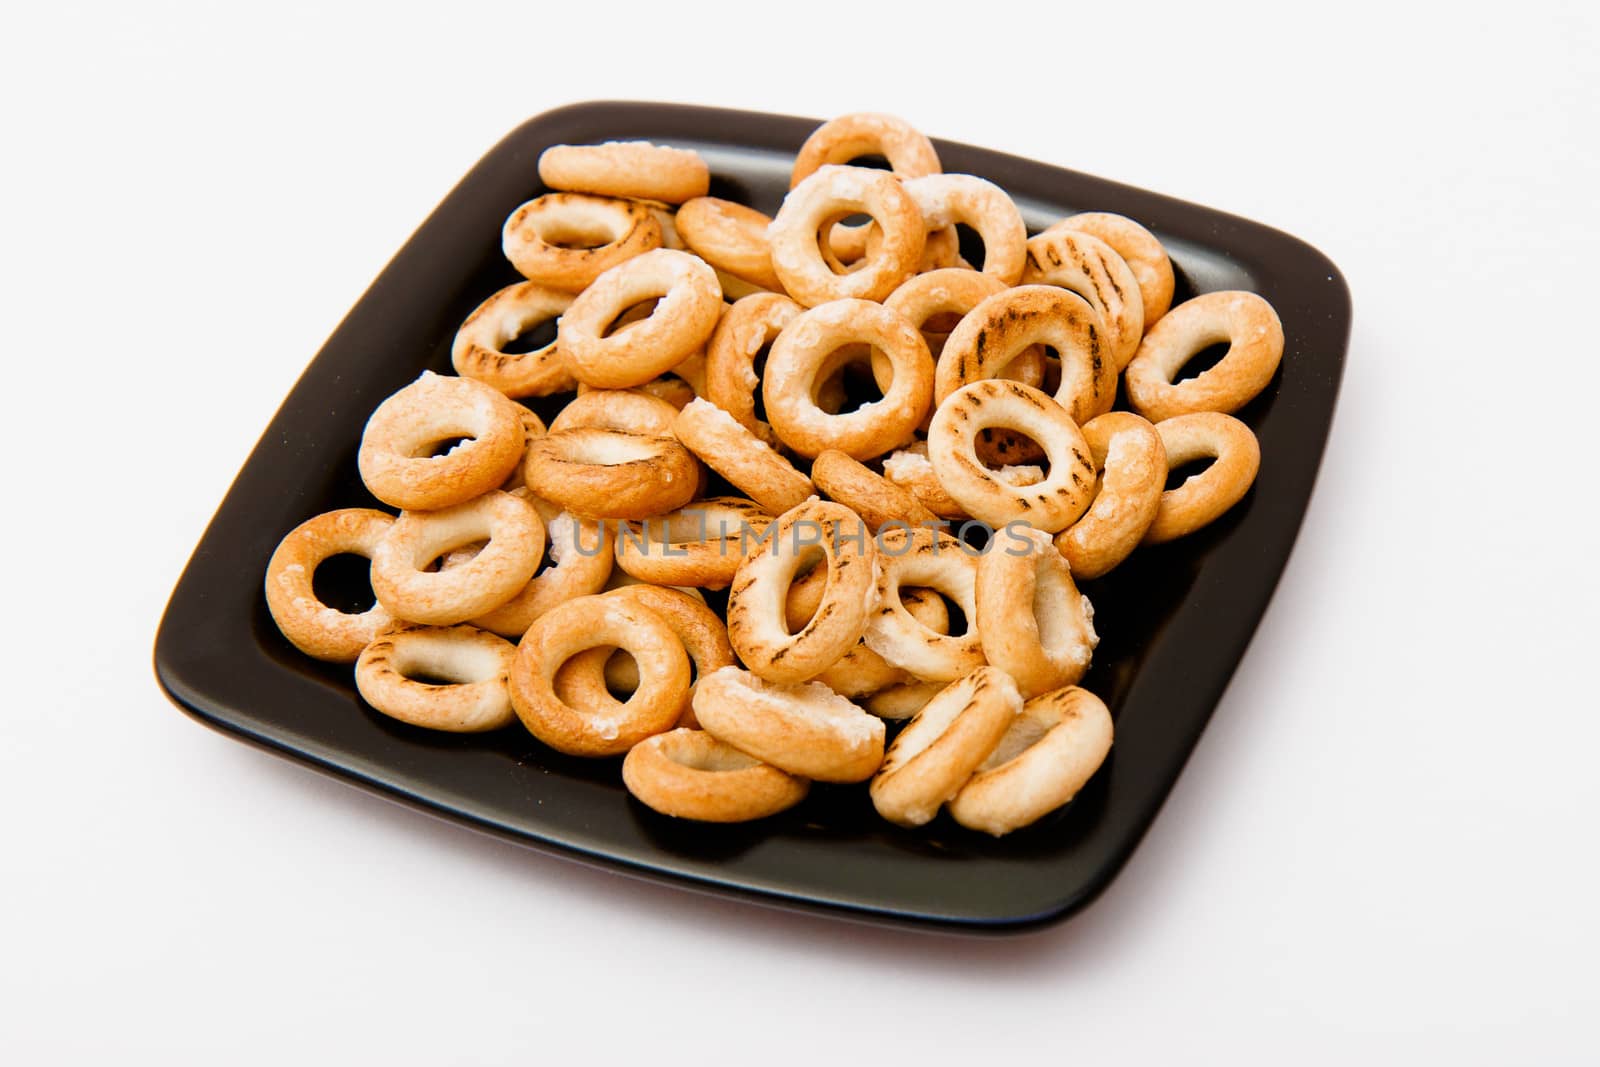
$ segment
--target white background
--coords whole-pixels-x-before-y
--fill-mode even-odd
[[[565,1062],[572,1056],[759,1062],[894,1054],[895,1062],[988,1061],[1028,1047],[1048,1062],[1418,1062],[1591,1062],[1600,1055],[1596,832],[1600,748],[1594,454],[1600,105],[1596,9],[1526,3],[1412,16],[1401,6],[1039,5],[900,5],[892,17],[857,3],[642,8],[525,2],[494,7],[439,3],[426,18],[328,5],[31,7],[4,16],[0,85],[5,113],[0,282],[5,307],[4,646],[12,656],[0,714],[0,1058],[12,1063]],[[650,887],[480,838],[367,796],[203,730],[166,704],[148,667],[153,632],[172,582],[257,435],[329,331],[439,197],[508,129],[555,104],[602,97],[676,100],[825,116],[859,108],[901,112],[931,133],[1101,174],[1258,219],[1311,240],[1345,270],[1357,316],[1337,421],[1303,534],[1264,624],[1166,808],[1117,883],[1081,918],[1024,940],[975,942],[869,929]]]

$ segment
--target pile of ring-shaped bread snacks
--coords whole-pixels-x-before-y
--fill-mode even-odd
[[[547,193],[518,208],[504,226],[503,251],[526,280],[488,296],[459,329],[451,377],[427,373],[383,402],[368,420],[358,459],[364,484],[399,516],[357,507],[316,516],[285,536],[267,569],[266,600],[286,638],[314,658],[354,663],[357,688],[373,709],[416,726],[465,733],[521,724],[543,743],[568,755],[624,758],[621,777],[639,801],[672,817],[727,822],[766,817],[799,803],[811,782],[867,782],[875,809],[897,825],[924,825],[945,806],[960,824],[1000,836],[1068,803],[1105,760],[1113,725],[1103,701],[1078,686],[1097,642],[1090,605],[1073,581],[1106,574],[1140,545],[1176,539],[1216,519],[1246,494],[1260,463],[1255,435],[1231,415],[1269,384],[1284,342],[1276,312],[1252,292],[1211,292],[1170,308],[1175,278],[1164,247],[1139,223],[1111,213],[1073,214],[1031,238],[1008,193],[980,177],[944,173],[930,140],[895,117],[857,113],[823,124],[803,145],[777,218],[708,195],[709,169],[695,152],[635,142],[549,148],[538,164]],[[340,553],[368,556],[376,605],[357,615],[319,601],[311,582],[319,563]],[[535,351],[508,353],[516,338],[557,318],[555,341]],[[1173,382],[1194,354],[1226,341],[1226,356],[1197,376]],[[548,427],[518,399],[571,395]],[[981,270],[962,259],[956,224],[982,238]],[[1209,458],[1209,468],[1167,491],[1169,471]],[[699,589],[728,589],[726,617],[709,608]],[[991,531],[982,553],[954,534]],[[891,170],[846,164],[876,153]],[[1120,378],[1132,411],[1112,411]],[[886,721],[905,723],[886,748]],[[952,602],[968,622],[953,635]]]

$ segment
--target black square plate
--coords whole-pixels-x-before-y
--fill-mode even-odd
[[[160,682],[175,701],[207,724],[362,786],[485,831],[570,857],[690,886],[869,919],[982,930],[1018,929],[1063,917],[1091,900],[1115,875],[1150,823],[1204,727],[1268,602],[1301,522],[1331,423],[1350,324],[1349,292],[1336,269],[1318,250],[1265,226],[1108,181],[965,145],[937,143],[946,171],[982,175],[1012,192],[1033,232],[1072,211],[1109,210],[1139,219],[1166,243],[1178,273],[1177,301],[1213,289],[1259,291],[1279,310],[1287,337],[1282,369],[1265,393],[1240,414],[1260,437],[1264,463],[1247,499],[1211,528],[1165,547],[1142,549],[1109,577],[1087,584],[1102,641],[1085,685],[1104,698],[1115,716],[1116,740],[1109,762],[1073,803],[1034,826],[997,841],[960,828],[945,815],[920,831],[899,830],[874,815],[864,787],[818,787],[799,808],[757,824],[727,827],[677,823],[643,808],[623,791],[616,760],[589,762],[558,756],[519,728],[461,738],[412,728],[377,715],[359,701],[348,669],[303,658],[277,633],[265,606],[261,577],[275,544],[294,525],[329,508],[373,504],[355,473],[363,422],[378,402],[426,369],[447,372],[454,330],[479,301],[517,277],[499,252],[502,222],[517,205],[544,191],[535,175],[538,155],[549,144],[644,138],[699,150],[713,169],[713,194],[774,212],[785,190],[794,151],[818,122],[794,117],[668,105],[606,102],[569,106],[526,122],[489,153],[432,213],[329,339],[277,413],[215,516],[176,587],[156,640],[155,661]]]

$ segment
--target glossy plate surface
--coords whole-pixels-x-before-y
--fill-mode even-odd
[[[316,356],[262,437],[203,537],[174,592],[156,640],[159,681],[178,704],[209,725],[364,787],[492,833],[563,855],[681,884],[873,920],[933,924],[976,931],[1016,930],[1063,917],[1087,903],[1113,878],[1155,815],[1212,712],[1269,600],[1301,523],[1332,419],[1350,324],[1349,293],[1336,268],[1310,245],[1255,223],[1101,179],[964,145],[936,142],[945,170],[983,175],[1013,193],[1032,232],[1075,210],[1107,210],[1129,215],[1154,230],[1172,254],[1179,281],[1175,303],[1201,291],[1240,288],[1260,292],[1278,309],[1287,337],[1282,367],[1267,391],[1240,414],[1259,435],[1264,463],[1250,496],[1213,527],[1165,547],[1142,549],[1108,577],[1087,584],[1102,641],[1085,685],[1106,700],[1116,719],[1116,742],[1108,763],[1072,805],[1000,841],[964,830],[943,815],[923,830],[900,830],[874,815],[864,786],[818,787],[801,807],[757,824],[729,827],[676,823],[633,802],[621,786],[618,760],[592,762],[558,756],[517,727],[485,736],[457,737],[411,728],[370,711],[357,698],[349,669],[312,662],[286,643],[268,616],[260,579],[278,539],[305,518],[336,507],[375,506],[355,472],[363,422],[378,402],[426,369],[450,373],[449,348],[458,325],[481,299],[518,278],[500,254],[501,224],[516,206],[541,192],[536,159],[549,144],[642,138],[699,150],[713,169],[713,194],[774,212],[785,190],[792,157],[817,120],[635,102],[570,106],[529,120],[483,158],[411,238]]]

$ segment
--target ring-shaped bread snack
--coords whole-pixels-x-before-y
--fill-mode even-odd
[[[614,141],[589,145],[554,145],[543,151],[538,162],[539,179],[551,188],[576,192],[676,204],[707,194],[711,172],[697,152],[638,141]]]
[[[1073,230],[1053,230],[1030,239],[1025,247],[1027,264],[1022,276],[1023,283],[1052,285],[1068,289],[1085,298],[1099,314],[1105,327],[1115,369],[1119,373],[1131,362],[1139,347],[1144,330],[1144,310],[1137,281],[1128,265],[1109,245],[1090,234]]]
[[[268,563],[265,579],[265,595],[271,615],[285,637],[299,650],[317,659],[333,662],[352,662],[380,630],[391,621],[391,615],[380,602],[361,613],[345,613],[322,602],[312,588],[316,568],[334,555],[353,554],[371,559],[395,519],[375,509],[349,508],[321,514],[300,524],[282,539]]]
[[[1232,416],[1208,411],[1170,418],[1155,425],[1165,447],[1168,471],[1208,457],[1215,459],[1208,468],[1161,495],[1156,517],[1143,539],[1146,544],[1162,543],[1192,533],[1217,519],[1242,499],[1253,483],[1260,466],[1260,445],[1248,426]]]
[[[1102,765],[1112,746],[1114,729],[1108,708],[1093,694],[1076,686],[1034,697],[1026,703],[995,750],[949,803],[950,814],[964,827],[1000,836],[1032,823],[1071,800]]]
[[[773,518],[752,501],[734,497],[716,497],[694,501],[680,510],[643,521],[639,526],[623,525],[617,532],[615,552],[618,566],[637,579],[657,585],[722,589],[730,584],[749,544],[762,535]]]
[[[500,606],[469,621],[476,626],[509,638],[520,638],[537,618],[558,604],[582,596],[597,594],[604,588],[612,573],[614,558],[607,524],[574,517],[565,511],[549,519],[546,529],[551,563],[540,571],[513,597]]]
[[[630,794],[655,811],[672,817],[717,823],[743,822],[763,818],[788,809],[803,800],[810,788],[807,780],[792,776],[696,729],[680,728],[647,738],[630,749],[622,764],[622,778]]]
[[[1157,515],[1168,471],[1165,448],[1155,427],[1143,418],[1128,412],[1110,412],[1088,422],[1081,428],[1099,474],[1094,500],[1083,516],[1056,536],[1055,545],[1069,563],[1073,575],[1081,580],[1100,577],[1118,565],[1140,544]]]
[[[1019,211],[1009,195],[997,185],[979,177],[963,174],[936,174],[904,181],[904,187],[916,202],[927,230],[933,232],[946,230],[959,223],[970,226],[983,241],[984,257],[981,272],[996,278],[1009,287],[1021,279],[1026,261],[1027,230]]]
[[[672,435],[672,427],[679,409],[660,397],[636,390],[591,389],[578,393],[553,419],[548,429],[552,432],[582,428],[596,428],[634,434],[665,437]]]
[[[526,499],[493,490],[463,504],[433,511],[404,511],[378,545],[372,557],[372,584],[379,601],[397,618],[417,623],[445,626],[465,622],[505,604],[521,590],[534,575],[545,549],[545,528],[536,510]],[[425,569],[449,551],[477,542],[488,542],[468,561],[435,571]]]
[[[1279,316],[1266,300],[1249,291],[1220,291],[1204,294],[1178,305],[1146,333],[1137,355],[1127,368],[1126,383],[1129,400],[1134,409],[1153,422],[1202,411],[1232,413],[1245,405],[1268,385],[1280,362],[1285,344]],[[1191,358],[1206,347],[1227,341],[1229,349],[1220,361],[1197,376],[1175,384],[1172,379]]]
[[[678,440],[709,467],[755,501],[769,514],[783,514],[815,494],[811,481],[765,442],[715,404],[696,398],[681,411],[674,425],[674,432]]]
[[[699,467],[692,455],[674,438],[625,433],[588,426],[551,433],[529,445],[523,476],[531,492],[578,516],[587,518],[644,519],[678,509],[692,499],[699,485]]]
[[[509,397],[545,396],[574,389],[577,383],[564,364],[554,341],[527,353],[505,353],[502,348],[541,323],[557,319],[572,302],[572,294],[530,282],[520,282],[500,290],[477,307],[459,329],[452,345],[452,365],[459,375],[480,381]]]
[[[768,419],[779,438],[798,453],[812,457],[831,447],[859,460],[881,455],[909,441],[931,404],[934,362],[921,335],[902,315],[865,300],[837,300],[811,309],[792,320],[772,345],[762,388]],[[891,379],[883,397],[846,414],[830,414],[817,404],[816,389],[826,378],[830,358],[846,346],[868,344],[882,352],[891,364]]]
[[[394,507],[411,510],[433,510],[468,501],[505,483],[525,449],[526,439],[519,412],[525,409],[485,384],[470,379],[426,373],[382,402],[367,421],[358,455],[358,469],[365,485],[378,499]],[[442,456],[429,454],[434,447],[457,438],[463,439]]]
[[[782,331],[803,309],[788,297],[775,293],[759,293],[738,299],[724,312],[707,345],[704,397],[727,413],[764,442],[772,445],[777,439],[767,424],[755,417],[755,395],[761,384],[755,364],[762,351],[773,343]]]
[[[948,338],[936,366],[934,392],[935,403],[942,406],[950,395],[967,383],[994,378],[1029,347],[1040,343],[1058,350],[1062,377],[1054,396],[1074,420],[1081,423],[1110,409],[1116,394],[1116,370],[1101,317],[1088,302],[1072,291],[1047,285],[1023,285],[985,299],[959,322]]]
[[[730,666],[701,678],[693,700],[694,714],[704,730],[736,748],[792,774],[827,782],[859,782],[872,776],[883,760],[885,725],[821,683],[809,682],[792,686],[773,684],[750,672]]]
[[[438,627],[399,623],[386,628],[362,651],[355,668],[354,679],[362,698],[378,712],[413,725],[447,732],[468,733],[499,729],[515,720],[505,682],[516,647],[500,637],[468,625]],[[450,680],[448,685],[416,680],[418,676]]]
[[[643,739],[675,727],[690,687],[690,662],[682,642],[661,616],[620,598],[589,595],[557,605],[534,622],[517,647],[508,680],[512,703],[519,719],[537,739],[563,753],[580,756],[609,756],[623,753]],[[626,702],[613,702],[591,709],[578,710],[561,700],[554,691],[554,677],[566,662],[588,649],[610,646],[626,651],[637,664],[640,686]]]
[[[583,290],[604,272],[625,261],[662,245],[661,225],[645,205],[629,201],[566,193],[551,193],[524,203],[506,221],[502,235],[502,249],[507,259],[529,281],[572,293]]]
[[[918,206],[895,177],[883,171],[852,167],[824,166],[790,192],[769,229],[772,265],[789,296],[808,308],[837,299],[881,300],[917,271],[926,243],[926,232]],[[856,268],[842,274],[834,272],[820,246],[823,228],[837,219],[853,213],[869,214],[882,230],[881,237]]]
[[[1170,259],[1160,241],[1144,226],[1122,215],[1099,212],[1086,212],[1067,217],[1045,230],[1045,234],[1067,230],[1087,233],[1103,241],[1121,257],[1133,273],[1140,291],[1144,327],[1147,331],[1168,312],[1174,292],[1175,276]]]
[[[723,309],[722,294],[713,270],[697,257],[685,252],[657,249],[627,261],[604,273],[578,295],[558,324],[557,342],[575,378],[590,386],[615,389],[641,385],[674,368],[705,345]],[[608,336],[606,330],[631,307],[657,298],[658,302],[647,318]]]
[[[926,682],[913,680],[903,684],[889,687],[871,694],[863,699],[862,706],[870,713],[888,721],[900,721],[912,718],[934,697],[947,687],[947,682]]]
[[[741,660],[754,672],[767,680],[783,684],[797,683],[815,677],[845,654],[862,635],[872,603],[877,553],[874,538],[860,518],[842,505],[813,499],[781,515],[767,531],[766,540],[751,548],[736,572],[728,598],[727,618],[730,639]],[[816,612],[802,629],[792,634],[787,625],[787,595],[799,567],[819,550],[824,556],[828,582]]]
[[[927,454],[941,486],[967,513],[997,529],[1015,520],[1054,533],[1074,523],[1088,507],[1094,493],[1095,472],[1087,442],[1067,411],[1041,391],[1016,382],[986,379],[963,386],[939,407],[930,426]],[[1023,486],[1013,485],[983,464],[976,453],[977,434],[988,427],[1014,431],[1031,438],[1044,449],[1050,463],[1048,476],[1042,481]]]
[[[948,336],[949,331],[929,330],[929,322],[939,316],[954,316],[958,322],[986,299],[1007,289],[1006,285],[992,275],[962,268],[947,268],[919,274],[899,286],[883,302],[884,306],[899,313],[923,334],[933,354],[937,356]]]
[[[678,231],[687,247],[716,269],[768,290],[779,292],[783,286],[772,266],[767,230],[771,220],[767,215],[743,205],[714,197],[700,197],[684,203],[675,218]]]
[[[911,827],[927,824],[945,802],[953,798],[1000,742],[1024,704],[1011,678],[998,668],[985,666],[954,682],[930,700],[902,730],[889,747],[869,790],[875,809],[885,818],[899,825]]]
[[[791,190],[822,167],[831,164],[847,164],[863,156],[882,155],[893,173],[902,178],[916,178],[941,172],[941,165],[935,148],[927,137],[906,121],[895,116],[881,113],[860,112],[847,114],[825,122],[810,134],[797,153],[790,180]]]
[[[955,538],[931,529],[887,528],[878,535],[876,591],[862,640],[887,662],[924,681],[950,681],[965,676],[986,662],[976,623],[975,585],[978,561],[972,550]],[[932,589],[956,602],[969,621],[965,632],[958,635],[937,632],[911,614],[901,599],[901,587],[922,587]]]
[[[1076,683],[1087,670],[1099,639],[1093,627],[1093,609],[1088,597],[1079,593],[1065,558],[1056,550],[1049,535],[1019,524],[999,532],[977,563],[975,629],[980,637],[983,653],[989,662],[1010,674],[1023,696],[1031,696]]]
[[[862,639],[816,679],[847,698],[856,699],[915,679],[905,671],[891,664],[875,652]],[[948,633],[950,621],[949,612],[939,593],[932,589],[908,587],[900,589],[901,602],[912,618],[933,633],[942,634]],[[795,598],[792,594],[796,586],[791,586],[791,597],[788,605],[792,620]]]
[[[820,452],[813,462],[812,479],[817,488],[830,498],[854,511],[876,532],[888,522],[898,522],[910,527],[937,524],[938,517],[920,503],[912,492],[895,484],[836,448]]]

